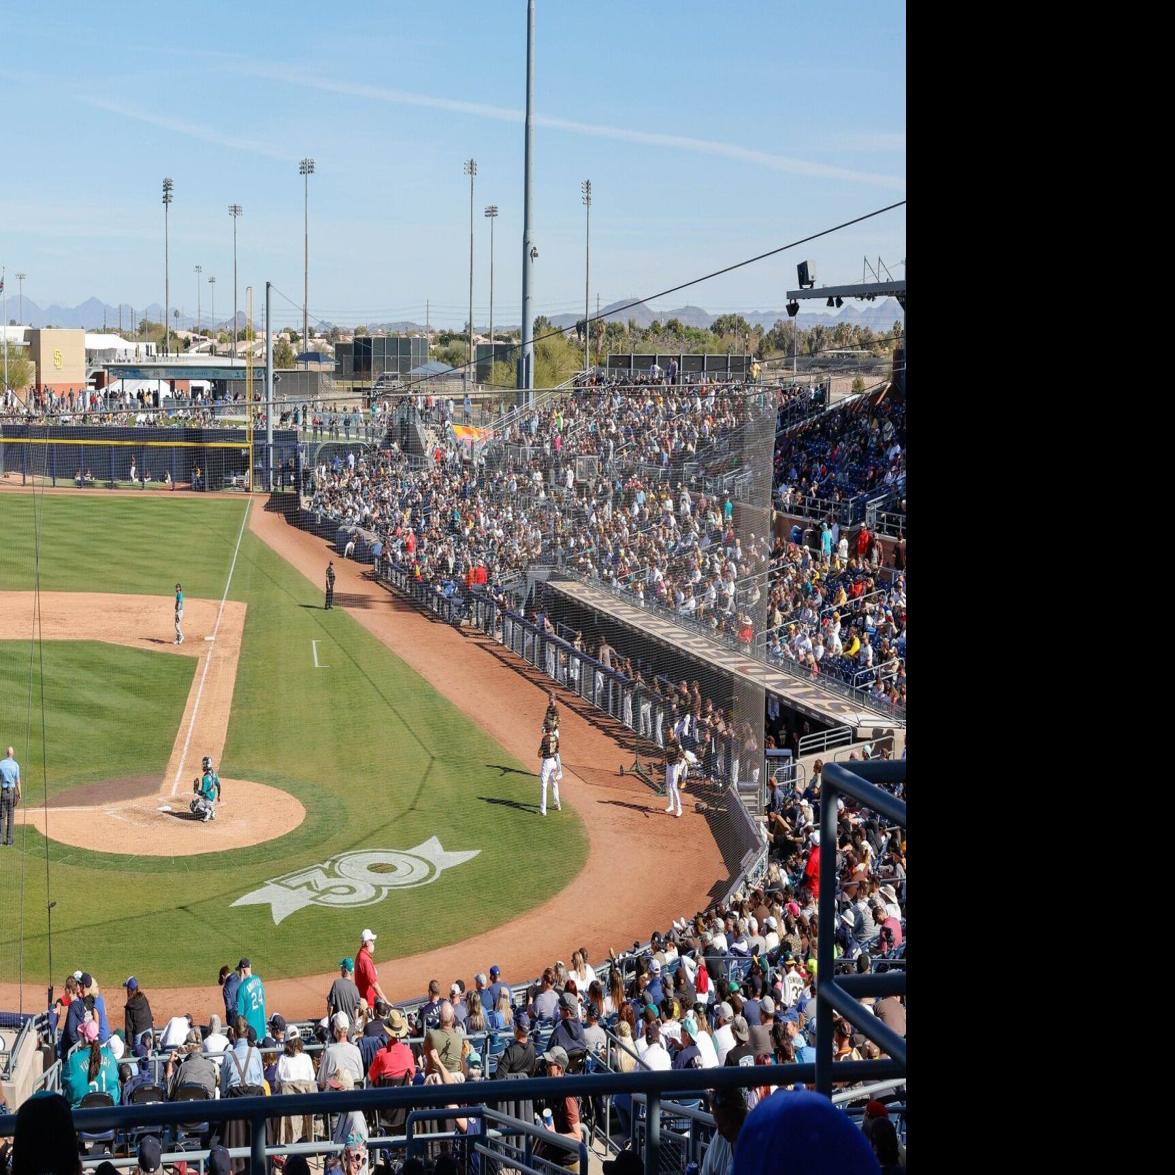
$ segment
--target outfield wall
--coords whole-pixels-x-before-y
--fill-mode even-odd
[[[195,469],[201,470],[204,489],[220,490],[242,481],[248,466],[248,443],[246,429],[196,426],[156,426],[76,425],[0,422],[0,474],[55,485],[75,485],[78,472],[93,474],[93,485],[108,486],[130,482],[132,460],[137,474],[133,480],[142,484],[162,482],[166,473],[171,485],[191,486]],[[290,461],[300,471],[297,433],[291,429],[273,430],[273,465],[289,479]],[[267,445],[265,431],[253,431],[253,465],[259,472],[267,470]]]

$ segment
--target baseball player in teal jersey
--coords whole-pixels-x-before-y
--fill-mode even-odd
[[[215,807],[220,798],[221,787],[218,775],[213,768],[211,757],[205,756],[202,761],[203,774],[192,783],[196,798],[190,803],[190,809],[193,814],[201,818],[204,823],[215,818]]]
[[[242,979],[237,991],[237,1014],[245,1018],[248,1023],[256,1032],[258,1041],[263,1040],[267,1033],[266,1005],[264,988],[260,977],[252,974],[250,959],[240,959],[238,966]]]
[[[182,623],[184,615],[184,599],[182,591],[181,584],[177,582],[176,586],[175,605],[175,644],[178,645],[184,643],[184,636],[182,630]]]

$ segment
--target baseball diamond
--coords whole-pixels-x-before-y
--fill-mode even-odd
[[[0,565],[0,657],[8,686],[0,697],[0,742],[14,744],[24,783],[13,846],[0,848],[0,883],[15,900],[0,932],[0,1001],[15,1008],[48,973],[50,941],[43,910],[51,902],[54,959],[65,953],[113,986],[130,965],[160,1011],[207,1013],[220,1004],[214,964],[247,954],[286,1014],[317,1013],[323,979],[366,923],[380,936],[383,987],[395,999],[422,989],[434,973],[470,971],[497,950],[538,973],[549,959],[552,937],[573,933],[595,956],[706,903],[731,870],[688,790],[684,822],[652,820],[664,804],[637,778],[616,773],[626,747],[558,696],[561,785],[540,829],[536,747],[549,705],[548,688],[525,666],[390,596],[352,561],[337,562],[333,611],[323,610],[324,546],[263,503],[180,494],[97,497],[78,493],[1,490],[7,556]],[[210,821],[189,810],[207,758],[222,789]],[[694,832],[684,869],[682,823]]]

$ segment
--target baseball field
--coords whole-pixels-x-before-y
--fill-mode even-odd
[[[0,569],[0,657],[6,681],[0,705],[0,742],[14,744],[25,784],[15,845],[4,849],[0,874],[11,915],[0,929],[0,979],[47,973],[46,902],[52,900],[55,959],[72,970],[75,959],[117,983],[131,969],[149,986],[209,983],[210,963],[251,952],[259,968],[328,971],[349,948],[361,924],[375,927],[386,953],[416,952],[486,928],[502,914],[538,904],[580,871],[587,850],[581,819],[570,808],[548,815],[540,837],[514,806],[535,801],[533,768],[509,755],[340,608],[323,612],[321,593],[248,530],[242,500],[6,495],[2,500],[6,553]],[[215,822],[190,820],[191,780],[210,751],[223,780],[223,802]],[[173,588],[180,580],[187,599],[184,646],[173,645]],[[204,672],[208,659],[235,660],[235,681]],[[34,534],[40,530],[40,631],[36,631]],[[248,905],[233,904],[279,878],[301,873]],[[227,704],[222,730],[201,738]],[[215,641],[211,637],[222,595],[227,601]],[[203,677],[205,690],[193,719],[191,703]],[[192,725],[184,764],[173,762]]]

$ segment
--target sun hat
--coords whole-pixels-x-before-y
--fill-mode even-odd
[[[389,1013],[384,1025],[384,1033],[391,1038],[401,1038],[409,1033],[409,1028],[405,1017],[399,1009],[393,1008]]]

